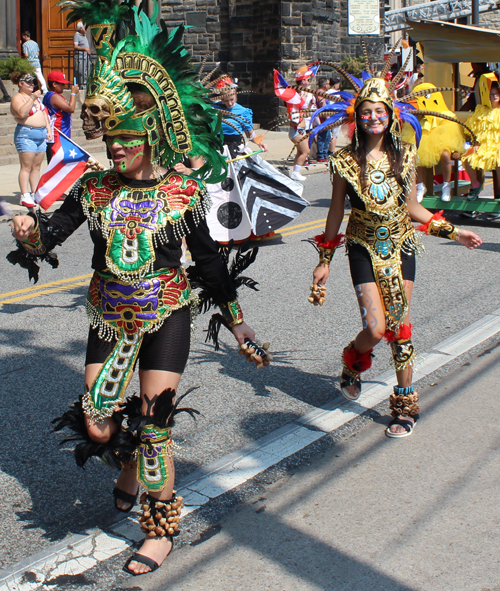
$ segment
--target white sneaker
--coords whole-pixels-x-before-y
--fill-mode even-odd
[[[442,190],[441,201],[446,202],[452,201],[451,200],[451,182],[444,182],[442,186]]]
[[[417,193],[416,198],[418,203],[422,202],[423,199],[427,191],[427,189],[424,183],[418,183],[417,186]]]
[[[290,176],[291,179],[298,181],[305,181],[307,177],[299,173],[300,172],[293,171]]]
[[[36,202],[35,202],[31,193],[26,193],[21,195],[20,201],[20,205],[23,206],[30,208],[34,208],[36,206]]]

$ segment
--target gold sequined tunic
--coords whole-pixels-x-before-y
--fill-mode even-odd
[[[347,250],[355,244],[365,248],[369,255],[375,280],[379,289],[385,312],[387,329],[395,330],[401,325],[409,307],[405,292],[401,266],[401,254],[413,255],[419,252],[421,247],[416,240],[414,229],[407,208],[405,199],[413,180],[416,149],[410,145],[404,145],[404,155],[402,175],[403,187],[397,182],[386,155],[377,161],[367,160],[366,181],[363,185],[360,176],[360,167],[354,159],[350,147],[342,149],[330,157],[330,168],[332,183],[336,172],[347,181],[352,210],[346,230],[346,246]]]

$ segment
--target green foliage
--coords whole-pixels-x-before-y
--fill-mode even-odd
[[[0,60],[0,78],[4,80],[9,80],[12,73],[16,71],[23,74],[28,73],[34,75],[34,67],[30,64],[28,60],[17,56],[13,56],[4,60]]]
[[[344,54],[343,59],[341,65],[348,73],[353,75],[361,79],[361,73],[364,68],[365,62],[363,57],[357,57],[350,55]],[[350,85],[343,79],[341,85],[342,89],[351,89]]]

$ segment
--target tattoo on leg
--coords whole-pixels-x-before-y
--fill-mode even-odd
[[[377,308],[376,306],[378,301],[378,290],[375,299],[370,293],[372,289],[364,285],[359,285],[354,287],[358,298],[363,328],[364,329],[368,328],[373,329],[379,324],[376,316]]]

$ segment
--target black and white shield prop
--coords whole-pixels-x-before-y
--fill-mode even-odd
[[[279,229],[297,217],[310,204],[302,198],[303,185],[289,178],[257,155],[229,163],[227,178],[221,183],[207,186],[212,202],[212,207],[207,217],[210,233],[215,240],[226,242],[230,240],[243,240],[249,237],[252,231],[255,236],[261,236]],[[227,159],[231,158],[226,149],[225,154]],[[246,153],[252,153],[247,147]]]

